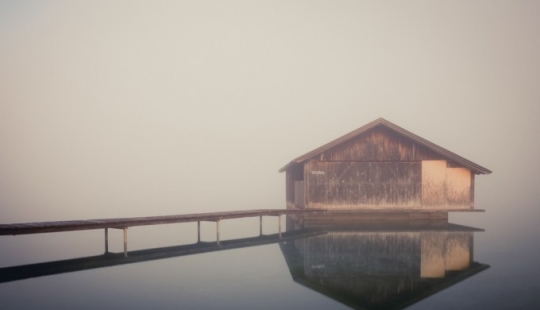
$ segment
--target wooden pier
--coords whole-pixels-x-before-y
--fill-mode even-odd
[[[473,209],[447,210],[433,210],[419,209],[415,210],[407,209],[375,210],[366,209],[364,210],[339,210],[317,209],[260,209],[256,210],[232,211],[176,215],[126,218],[100,219],[86,220],[60,221],[7,224],[0,224],[0,236],[5,235],[37,234],[41,233],[74,231],[85,230],[104,229],[105,253],[108,253],[108,229],[122,229],[124,233],[124,254],[127,258],[127,241],[128,237],[127,230],[129,227],[180,223],[197,222],[198,236],[198,240],[200,243],[200,223],[203,221],[216,222],[216,243],[220,246],[220,221],[227,219],[235,219],[253,217],[260,217],[260,235],[263,235],[262,222],[263,216],[273,216],[278,217],[278,235],[281,236],[282,230],[281,219],[283,215],[299,214],[323,214],[329,217],[342,216],[350,216],[356,214],[371,214],[376,213],[380,215],[396,213],[417,215],[422,214],[444,213],[453,212],[483,212],[483,210]]]
[[[262,223],[263,216],[274,216],[278,217],[278,235],[281,236],[282,230],[281,219],[283,215],[289,214],[312,213],[324,213],[324,210],[296,210],[274,209],[261,209],[259,210],[235,211],[192,214],[162,216],[146,217],[122,218],[83,220],[41,222],[9,224],[0,224],[0,235],[12,235],[33,234],[85,230],[104,229],[105,233],[105,253],[108,253],[108,229],[122,229],[124,233],[124,254],[127,258],[127,231],[128,227],[192,222],[197,222],[198,238],[198,242],[200,242],[200,223],[203,221],[216,222],[216,243],[220,246],[220,220],[253,217],[260,217],[260,235],[262,235],[263,228]]]
[[[179,223],[208,221],[213,222],[218,222],[225,219],[233,219],[250,217],[275,216],[279,217],[285,214],[306,213],[304,210],[295,210],[262,209],[258,210],[236,211],[175,215],[146,217],[120,218],[83,220],[63,221],[40,222],[9,224],[0,224],[0,235],[11,235],[30,234],[84,230],[113,228],[118,229],[125,229],[129,227]],[[309,212],[325,212],[318,210],[308,211]]]

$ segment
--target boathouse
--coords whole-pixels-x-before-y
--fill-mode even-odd
[[[286,173],[286,196],[287,208],[341,210],[407,210],[464,211],[474,209],[474,191],[475,175],[492,173],[491,171],[410,132],[384,119],[380,118],[295,159],[279,170]]]

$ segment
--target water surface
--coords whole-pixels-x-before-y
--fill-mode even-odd
[[[215,243],[216,228],[213,223],[203,223],[201,239],[205,246],[215,247],[208,252],[196,254],[186,253],[167,255],[179,245],[197,245],[197,231],[195,223],[129,228],[128,259],[134,259],[136,253],[146,254],[145,249],[159,249],[151,253],[155,258],[142,261],[90,269],[80,268],[76,271],[0,283],[0,298],[5,309],[107,309],[128,307],[134,309],[348,309],[353,308],[376,309],[465,309],[490,308],[536,309],[539,271],[535,266],[540,257],[538,229],[534,219],[524,213],[507,218],[509,225],[504,227],[486,215],[452,215],[451,222],[462,224],[445,227],[416,227],[385,229],[358,226],[311,228],[308,237],[281,236],[287,240],[265,240],[273,243],[220,250]],[[0,237],[0,268],[88,257],[88,267],[96,257],[104,257],[103,230]],[[256,240],[259,235],[258,219],[227,220],[221,222],[221,240],[228,240],[251,238]],[[123,252],[122,231],[110,231],[109,251],[113,253],[107,259],[121,263]],[[264,218],[264,235],[278,238],[277,218]],[[224,241],[221,248],[228,247]]]

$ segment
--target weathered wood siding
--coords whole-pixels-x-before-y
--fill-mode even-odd
[[[447,168],[446,185],[446,195],[447,201],[449,205],[456,205],[462,207],[467,207],[471,206],[471,171],[466,168]]]
[[[408,208],[421,206],[421,162],[327,162],[311,161],[306,164],[305,175],[305,181],[307,188],[306,203],[312,208],[329,208],[342,209],[390,207],[395,208]]]
[[[304,181],[294,181],[294,203],[296,207],[300,208],[304,208]]]
[[[470,189],[470,208],[474,208],[474,197],[475,183],[475,174],[471,172]]]
[[[474,175],[470,169],[448,160],[431,150],[384,127],[377,127],[351,140],[338,145],[305,162],[291,166],[287,171],[287,206],[311,208],[344,209],[396,208],[453,209],[473,208],[474,192]],[[303,181],[303,193],[298,186]]]
[[[460,209],[473,207],[471,192],[472,183],[471,172],[469,169],[461,167],[452,167],[444,160],[436,160],[434,161],[422,161],[422,206],[425,208]]]
[[[304,174],[304,187],[305,193],[298,193],[300,189],[296,187],[294,191],[306,198],[302,202],[298,197],[293,201],[309,208],[347,209],[394,208],[456,209],[472,208],[471,185],[471,171],[466,168],[458,168],[448,167],[446,160],[425,160],[420,162],[340,162],[310,161],[305,165]]]
[[[390,161],[394,162],[430,160],[439,159],[444,159],[442,156],[415,143],[407,139],[402,138],[391,131],[383,127],[378,127],[348,142],[342,144],[321,154],[318,159],[322,161],[353,162],[386,162]]]
[[[422,161],[422,205],[432,207],[441,207],[446,205],[445,191],[446,171],[446,167],[447,165],[445,160],[439,160],[435,161]]]
[[[303,177],[304,165],[295,165],[286,171],[286,195],[287,207],[289,208],[294,206],[295,198],[295,182],[303,180],[304,176]]]

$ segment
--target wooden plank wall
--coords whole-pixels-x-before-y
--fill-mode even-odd
[[[473,204],[471,194],[472,181],[470,169],[461,167],[454,167],[443,160],[435,161],[422,161],[422,205],[426,208],[435,208],[454,209],[471,208]]]
[[[418,145],[412,141],[404,138],[385,128],[374,128],[374,129],[362,135],[351,141],[342,144],[321,154],[318,160],[324,161],[343,162],[382,162],[393,161],[397,162],[410,161],[419,161],[428,159],[432,160],[439,159],[444,159],[442,156],[422,146]]]
[[[294,205],[295,199],[295,182],[300,181],[304,179],[304,166],[300,164],[296,165],[292,165],[286,172],[286,198],[287,206],[290,207]]]
[[[325,162],[311,161],[306,166],[307,197],[310,208],[337,208],[341,209],[390,207],[412,207],[421,205],[421,162]]]
[[[446,181],[446,198],[448,204],[454,206],[467,207],[471,206],[471,171],[466,168],[447,168]]]
[[[435,160],[431,161],[422,161],[422,206],[438,207],[442,207],[446,206],[445,188],[446,184],[446,167],[447,165],[445,160]]]
[[[304,203],[304,181],[294,181],[294,203],[297,208],[304,208],[305,204]]]

